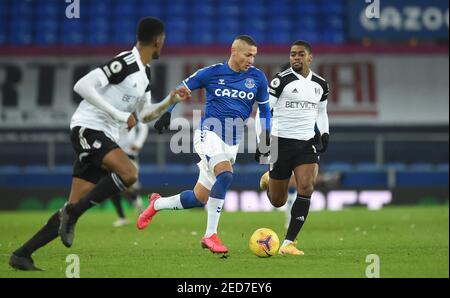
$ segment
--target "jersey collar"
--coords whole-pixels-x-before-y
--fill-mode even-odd
[[[141,60],[140,54],[137,48],[135,47],[133,47],[132,52],[135,55],[136,59],[138,65],[140,70],[145,70],[145,66],[143,64]]]
[[[294,75],[296,75],[299,79],[310,80],[311,80],[312,76],[312,71],[313,70],[309,69],[309,75],[308,73],[307,77],[304,77],[300,74],[296,72],[291,68],[293,67],[289,68],[291,69]]]

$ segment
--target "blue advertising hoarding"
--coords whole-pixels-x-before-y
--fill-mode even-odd
[[[449,4],[448,0],[347,0],[348,20],[348,29],[350,39],[357,40],[364,38],[399,41],[414,38],[421,40],[448,40],[449,18]]]

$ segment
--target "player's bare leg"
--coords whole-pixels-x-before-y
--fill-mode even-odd
[[[73,242],[75,225],[79,217],[86,211],[92,207],[99,204],[114,194],[125,190],[131,185],[137,181],[137,170],[123,151],[119,148],[115,148],[109,152],[103,157],[102,166],[111,173],[99,180],[95,187],[84,196],[80,198],[76,195],[69,199],[69,204],[67,204],[60,210],[60,225],[59,232],[63,243],[66,247],[70,247]],[[74,192],[78,192],[77,187]],[[72,201],[77,200],[77,202]]]
[[[11,267],[21,270],[41,270],[34,266],[34,262],[31,257],[32,253],[57,238],[60,223],[59,214],[59,210],[52,215],[44,226],[31,238],[22,246],[13,253],[10,258],[9,263]],[[69,197],[69,202],[75,203],[77,202],[94,188],[95,184],[89,182],[79,178],[73,178],[72,181],[71,191]]]
[[[318,164],[315,163],[311,164],[304,164],[299,166],[294,169],[297,187],[297,197],[291,208],[291,219],[285,239],[279,251],[280,254],[303,255],[303,251],[297,249],[294,242],[298,235],[305,221],[306,221],[309,210],[311,196],[313,192],[316,179],[318,172]]]
[[[296,184],[295,177],[296,176],[292,175],[289,181],[288,190],[288,194],[285,209],[285,228],[287,229],[289,225],[291,217],[291,208],[293,204],[297,197],[297,189]]]
[[[288,187],[290,179],[276,179],[270,178],[269,181],[268,193],[268,197],[272,205],[276,208],[282,207],[286,202],[288,194]]]

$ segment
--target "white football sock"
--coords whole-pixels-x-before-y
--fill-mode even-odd
[[[223,205],[224,205],[224,200],[222,199],[217,199],[210,197],[206,205],[208,214],[207,221],[207,228],[205,233],[205,237],[209,237],[213,234],[217,233],[217,229]]]
[[[286,204],[285,214],[286,216],[285,226],[287,229],[290,223],[291,213],[291,209],[293,204],[297,197],[297,192],[293,192],[295,193],[288,193],[288,196]]]
[[[284,240],[282,244],[282,246],[285,246],[291,244],[289,243],[293,243],[293,241],[288,240]]]
[[[173,210],[184,209],[181,203],[180,196],[180,194],[179,194],[169,197],[162,197],[155,201],[154,206],[155,210],[159,211],[160,210],[164,210],[168,209]]]

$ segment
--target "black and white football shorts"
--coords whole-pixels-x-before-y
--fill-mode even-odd
[[[108,171],[102,168],[102,161],[105,155],[114,149],[120,147],[101,131],[93,130],[88,128],[76,126],[72,129],[70,137],[73,148],[76,156],[73,167],[73,177],[77,177],[95,184],[103,177],[108,174]]]
[[[298,166],[304,164],[319,163],[319,156],[316,151],[314,138],[307,141],[272,136],[272,144],[276,144],[278,141],[278,149],[277,160],[270,165],[270,170],[269,174],[270,178],[282,180],[290,178],[294,169]]]

